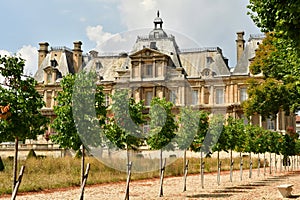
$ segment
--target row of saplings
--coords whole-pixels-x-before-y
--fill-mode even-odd
[[[233,162],[232,152],[235,151],[240,152],[240,180],[242,180],[243,174],[243,160],[242,153],[249,153],[249,178],[251,178],[253,165],[251,154],[258,154],[257,172],[259,176],[261,164],[264,166],[264,174],[265,176],[267,163],[266,154],[268,152],[270,157],[269,162],[270,175],[272,172],[272,153],[274,156],[274,169],[276,173],[279,163],[280,173],[282,170],[282,166],[285,166],[285,170],[289,170],[290,165],[292,170],[296,169],[300,166],[299,163],[298,156],[300,153],[300,140],[298,140],[299,136],[292,127],[287,128],[284,134],[270,130],[266,130],[261,127],[252,125],[245,125],[243,121],[229,117],[224,123],[224,117],[221,115],[214,115],[204,127],[204,121],[200,119],[198,129],[200,127],[203,129],[195,130],[193,118],[185,116],[186,120],[181,117],[180,120],[181,124],[175,140],[177,146],[181,149],[186,151],[188,149],[196,152],[200,152],[200,160],[201,187],[204,188],[204,171],[205,163],[203,157],[211,154],[215,152],[217,153],[217,166],[218,171],[217,176],[217,184],[220,185],[220,178],[221,164],[219,153],[223,151],[230,153],[230,180],[232,183],[233,166],[234,160]],[[166,163],[165,161],[160,170],[160,187],[159,196],[163,196],[163,177]],[[186,189],[186,179],[188,167],[188,160],[186,160],[186,156],[184,156],[184,192]],[[192,136],[193,139],[189,141],[189,136],[188,132],[198,132]],[[194,112],[188,109],[182,112],[190,112],[189,115]],[[187,143],[182,142],[184,141],[188,141],[189,146],[186,148]],[[127,188],[126,199],[128,196],[129,188]],[[263,159],[258,156],[263,153]],[[133,164],[130,162],[129,167]],[[129,174],[128,178],[130,178],[130,171]],[[162,159],[160,162],[163,163]]]

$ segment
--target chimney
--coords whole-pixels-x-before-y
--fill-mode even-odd
[[[237,61],[238,63],[244,51],[244,49],[245,41],[243,37],[244,35],[244,31],[240,31],[242,32],[237,32],[236,48],[237,50]]]
[[[76,41],[72,43],[74,44],[73,54],[73,64],[75,73],[78,73],[79,71],[82,66],[82,51],[81,47],[82,43],[81,41]]]
[[[46,42],[42,42],[40,43],[39,44],[39,48],[38,53],[39,51],[38,55],[39,53],[38,62],[38,68],[40,68],[42,63],[47,55],[49,51],[48,52],[48,48],[49,44]]]
[[[97,58],[98,56],[98,52],[94,50],[92,50],[89,52],[92,57],[93,58]]]

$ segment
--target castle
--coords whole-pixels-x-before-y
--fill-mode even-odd
[[[111,102],[110,96],[116,88],[123,87],[128,88],[132,91],[132,95],[137,101],[143,99],[147,108],[153,96],[164,97],[175,104],[176,109],[188,105],[197,110],[206,110],[213,114],[218,113],[244,119],[245,123],[250,123],[261,126],[267,129],[283,132],[289,126],[295,127],[294,115],[287,116],[282,112],[278,113],[275,120],[268,119],[264,122],[258,114],[251,117],[251,122],[248,122],[243,113],[241,103],[247,99],[247,80],[251,78],[262,79],[262,75],[254,75],[249,72],[249,65],[255,56],[255,52],[265,35],[251,35],[247,42],[244,38],[244,32],[237,32],[236,44],[237,64],[233,69],[228,66],[228,59],[224,57],[220,47],[191,49],[181,49],[177,44],[174,36],[166,33],[163,28],[163,21],[158,15],[154,20],[154,27],[147,36],[138,36],[130,52],[109,55],[101,54],[94,50],[84,54],[81,47],[83,42],[75,41],[72,49],[65,47],[49,47],[47,42],[39,43],[38,70],[34,77],[38,83],[37,90],[44,97],[45,105],[41,112],[52,120],[56,117],[52,109],[56,104],[54,98],[60,90],[60,80],[68,74],[78,73],[82,70],[95,70],[98,77],[97,84],[104,85],[105,101],[108,106]],[[48,132],[54,133],[50,126]]]

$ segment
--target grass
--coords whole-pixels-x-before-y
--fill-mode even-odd
[[[41,159],[31,159],[19,161],[19,165],[18,174],[21,165],[25,165],[25,170],[21,185],[20,184],[19,192],[39,191],[59,188],[63,188],[80,185],[81,161],[80,159],[68,157],[60,158],[52,158],[49,157]],[[86,157],[86,163],[90,163],[91,166],[87,183],[87,185],[106,183],[125,181],[127,176],[126,173],[107,167],[95,158],[91,157]],[[0,173],[0,195],[7,194],[11,194],[12,176],[12,160],[8,159],[2,159],[6,169]],[[178,176],[183,174],[183,162],[181,158],[177,159],[166,167],[165,176]],[[143,173],[132,173],[132,180],[138,180],[142,179],[155,178],[159,177],[159,170]],[[200,163],[199,158],[189,158],[189,163],[188,174],[195,174],[200,172]],[[214,158],[204,158],[205,166],[205,172],[213,172],[217,170],[217,160]],[[222,159],[222,170],[229,170],[230,159]],[[248,158],[244,158],[244,164],[243,166],[245,169],[249,167],[249,162]],[[239,169],[239,158],[235,158],[234,169]],[[253,168],[257,168],[257,160],[253,160]],[[158,164],[159,160],[147,160],[150,162]],[[140,162],[133,161],[133,163],[138,163]],[[141,162],[145,165],[145,161]]]

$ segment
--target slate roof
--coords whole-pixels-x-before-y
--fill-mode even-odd
[[[216,76],[230,76],[230,70],[224,60],[221,49],[217,47],[212,47],[214,48],[206,48],[198,49],[184,50],[179,54],[183,68],[184,68],[188,76],[188,77],[192,77],[197,78],[201,77],[202,75],[203,70],[208,69],[215,73]]]
[[[258,46],[262,41],[264,37],[264,35],[250,35],[250,37],[245,47],[244,52],[241,57],[238,61],[236,66],[233,71],[233,75],[247,75],[249,74],[249,70],[250,60],[254,58],[255,56],[255,51],[258,47]]]
[[[67,74],[74,73],[73,63],[72,62],[71,51],[70,51],[65,47],[60,47],[58,48],[53,48],[47,55],[41,64],[36,73],[34,76],[35,80],[37,80],[37,82],[43,82],[44,78],[44,69],[50,66],[51,66],[51,60],[55,59],[56,60],[58,65],[56,67],[61,74],[62,76],[66,76]],[[57,53],[57,56],[55,56],[57,51],[62,53]]]

